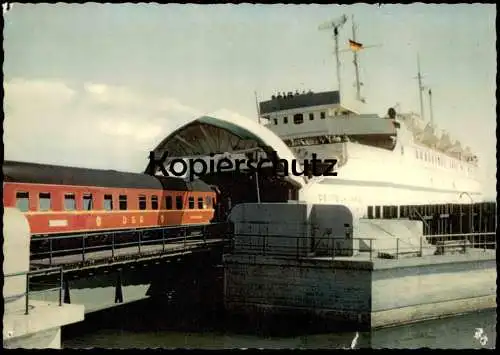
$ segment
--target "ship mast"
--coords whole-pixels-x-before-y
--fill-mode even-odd
[[[356,89],[356,99],[364,103],[365,102],[364,98],[361,97],[361,85],[359,76],[359,72],[358,59],[357,51],[352,51],[353,53],[353,62],[355,69]],[[354,20],[354,14],[352,17],[352,40],[357,43],[356,34],[356,26]]]
[[[336,67],[339,96],[340,99],[341,91],[341,64],[339,54],[339,47],[338,38],[339,30],[347,21],[347,15],[342,15],[341,17],[333,21],[329,21],[319,26],[319,30],[333,29],[335,44]]]
[[[424,120],[424,115],[423,96],[423,90],[425,89],[422,83],[422,77],[420,67],[420,61],[418,53],[417,56],[417,65],[418,73],[416,79],[418,79],[419,92],[420,108],[420,115],[422,120]]]
[[[429,102],[430,118],[430,122],[432,126],[434,123],[433,114],[432,97],[432,92],[430,88],[428,91],[429,98]]]

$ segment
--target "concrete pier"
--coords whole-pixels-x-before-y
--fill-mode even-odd
[[[314,211],[314,207],[296,204],[248,204],[234,208],[231,218],[235,226],[235,249],[233,254],[225,256],[225,306],[228,312],[252,316],[256,314],[296,316],[308,315],[332,323],[350,323],[362,329],[369,329],[390,326],[496,307],[496,259],[495,250],[483,248],[468,248],[465,253],[434,255],[435,246],[429,245],[426,240],[414,241],[423,237],[414,235],[402,240],[397,239],[394,248],[389,248],[391,242],[383,242],[379,239],[367,242],[368,236],[356,237],[371,229],[351,220],[340,206],[321,206],[323,216],[324,209],[330,207],[329,224],[338,224],[337,232],[347,225],[353,225],[354,236],[346,227],[346,236],[340,237],[341,243],[336,243],[332,233],[326,234],[321,232],[333,229]],[[374,250],[365,249],[368,244],[378,247]],[[337,248],[338,254],[334,254],[336,245],[344,248]],[[321,235],[322,243],[315,240]],[[414,225],[406,230],[416,230]],[[350,252],[344,249],[350,245]]]
[[[69,305],[58,302],[46,302],[30,299],[29,284],[29,261],[30,229],[27,220],[19,210],[12,208],[5,208],[3,223],[4,247],[3,245],[4,259],[3,269],[5,281],[3,291],[4,300],[3,337],[4,347],[8,349],[17,348],[54,348],[59,349],[61,345],[61,326],[84,320],[84,307],[80,305]]]
[[[13,312],[5,313],[3,321],[3,335],[4,347],[8,349],[19,348],[46,348],[61,349],[61,327],[72,323],[81,322],[84,318],[84,307],[80,305],[72,305],[64,304],[60,307],[58,303],[53,302],[33,301],[29,301],[29,314],[26,315],[24,310],[20,310]]]

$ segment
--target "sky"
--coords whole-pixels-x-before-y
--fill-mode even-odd
[[[129,171],[142,171],[147,164],[148,152],[175,129],[202,115],[224,116],[236,120],[242,117],[256,119],[255,91],[261,101],[280,91],[311,90],[316,92],[337,89],[332,32],[318,30],[318,25],[343,15],[353,16],[358,26],[357,41],[367,45],[376,45],[360,53],[362,95],[367,99],[362,112],[384,115],[388,108],[398,103],[402,111],[419,111],[418,89],[416,79],[418,52],[425,85],[433,90],[434,122],[478,153],[483,171],[482,177],[486,195],[496,196],[496,6],[491,4],[429,5],[257,5],[95,4],[15,4],[4,16],[4,138],[5,159]],[[345,97],[355,97],[352,57],[346,52],[342,57],[342,85]],[[340,30],[341,45],[347,48],[347,41],[351,36],[351,21]],[[425,97],[424,114],[428,117],[428,101]]]

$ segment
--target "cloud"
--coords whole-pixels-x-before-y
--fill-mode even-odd
[[[113,86],[100,83],[86,83],[80,90],[71,88],[62,81],[14,79],[4,84],[5,93],[4,108],[5,115],[4,132],[5,159],[77,166],[135,171],[142,171],[147,164],[148,152],[166,135],[176,128],[201,115],[202,111],[183,104],[176,99],[160,95],[134,91],[127,87]]]

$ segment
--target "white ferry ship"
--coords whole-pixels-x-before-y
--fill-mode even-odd
[[[273,95],[270,100],[259,102],[259,115],[266,126],[280,137],[295,153],[298,159],[312,159],[312,153],[316,154],[318,159],[337,159],[336,176],[312,176],[299,192],[299,199],[310,203],[345,204],[360,217],[366,216],[368,206],[393,205],[418,205],[480,202],[482,198],[478,174],[478,158],[470,149],[452,138],[447,132],[438,130],[432,122],[432,104],[431,109],[431,120],[426,122],[416,113],[399,113],[393,108],[389,109],[386,118],[373,114],[361,114],[343,104],[340,93],[340,66],[338,42],[338,31],[348,18],[344,17],[319,28],[332,28],[335,34],[339,90],[323,92],[290,92]],[[361,101],[357,51],[363,47],[355,39],[355,28],[353,23],[353,38],[349,42],[354,58],[356,73],[357,99]],[[419,67],[418,78],[421,108],[423,87]]]

